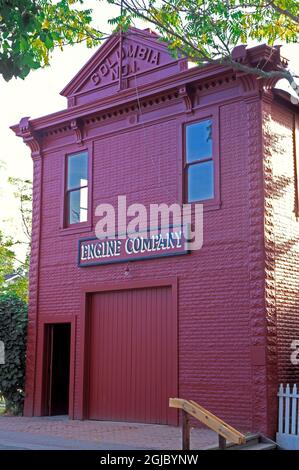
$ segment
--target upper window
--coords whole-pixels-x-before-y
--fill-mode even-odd
[[[79,223],[87,221],[88,213],[88,156],[86,152],[83,152],[68,156],[67,161],[67,181],[66,188],[67,192],[66,196],[67,214],[67,225]]]
[[[185,145],[185,163],[187,198],[187,202],[201,201],[215,198],[214,197],[214,163],[213,156],[212,133],[212,120],[209,119],[189,124],[186,126]]]

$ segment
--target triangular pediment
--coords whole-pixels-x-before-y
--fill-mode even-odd
[[[133,28],[126,33],[112,35],[98,50],[79,72],[64,89],[61,94],[67,97],[69,102],[69,106],[86,103],[97,98],[106,97],[113,94],[118,90],[135,86],[138,77],[138,86],[153,80],[157,80],[172,73],[176,73],[180,71],[179,63],[183,60],[176,60],[171,57],[166,45],[161,42],[156,34],[147,30],[143,31]],[[154,76],[150,77],[151,72]]]

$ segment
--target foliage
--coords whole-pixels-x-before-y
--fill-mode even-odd
[[[122,15],[112,19],[111,23],[119,27],[127,27],[136,18],[144,20],[154,25],[163,40],[167,42],[174,55],[180,52],[201,65],[212,63],[228,63],[239,69],[266,77],[265,71],[258,67],[251,70],[247,67],[233,60],[232,51],[236,45],[249,43],[253,41],[266,42],[271,46],[276,41],[297,43],[299,39],[299,0],[158,0],[108,0],[109,3],[122,7]],[[279,76],[286,79],[292,84],[294,78],[289,71],[282,70]]]
[[[6,410],[13,413],[18,414],[22,412],[24,393],[25,359],[27,323],[27,307],[25,303],[15,295],[10,293],[0,295],[0,340],[3,341],[5,348],[5,364],[0,364],[0,396],[4,397],[6,405]]]
[[[6,274],[11,274],[14,270],[14,253],[12,248],[13,246],[13,242],[11,238],[5,239],[3,234],[0,231],[0,290],[4,283],[4,279]]]
[[[22,225],[23,231],[27,239],[27,241],[30,245],[31,238],[32,218],[32,182],[29,180],[18,178],[9,177],[8,182],[13,185],[15,189],[14,192],[14,196],[18,199],[20,206],[20,212],[22,220]]]
[[[9,178],[9,183],[14,186],[14,195],[19,201],[22,226],[26,241],[18,240],[14,240],[10,237],[5,236],[0,230],[0,293],[8,292],[12,292],[25,301],[28,299],[28,279],[30,252],[31,230],[32,202],[32,185],[31,181],[18,178]],[[25,261],[21,261],[15,257],[15,247],[21,244],[26,244],[26,256]],[[16,274],[18,275],[11,283],[5,282],[5,275]]]
[[[0,73],[7,81],[14,77],[25,78],[31,70],[47,65],[49,61],[50,54],[56,46],[62,48],[66,45],[85,41],[88,47],[92,47],[102,36],[100,32],[91,27],[92,16],[90,9],[82,9],[83,0],[0,0]]]
[[[277,40],[288,42],[298,42],[299,36],[299,4],[297,0],[230,0],[226,1],[220,0],[107,0],[113,4],[122,5],[123,15],[111,20],[113,24],[121,22],[125,23],[125,19],[141,18],[154,24],[164,39],[168,41],[174,49],[183,47],[189,57],[194,57],[198,60],[213,60],[230,53],[233,47],[241,43],[245,44],[252,40],[265,41],[271,45]]]
[[[9,292],[13,293],[22,300],[26,302],[28,301],[28,287],[29,277],[28,279],[29,273],[29,255],[27,254],[25,261],[19,264],[17,268],[15,268],[13,272],[19,276],[10,284],[3,287],[3,292]],[[1,293],[1,288],[0,291]]]
[[[266,42],[272,45],[276,41],[297,43],[299,38],[299,0],[105,0],[106,3],[120,6],[120,15],[110,20],[111,24],[124,30],[137,18],[153,24],[174,55],[181,52],[199,64],[215,63],[229,63],[240,69],[246,67],[232,59],[232,49],[239,44],[245,44],[253,41]],[[104,38],[103,33],[92,26],[93,14],[92,9],[84,9],[85,0],[0,0],[0,72],[6,80],[16,77],[24,78],[33,69],[45,66],[49,63],[50,54],[54,48],[85,41],[88,47],[98,44],[100,40]],[[294,77],[289,71],[283,70],[280,78],[286,78],[293,85]],[[250,71],[265,76],[261,68]]]
[[[24,262],[17,261],[15,256],[14,247],[17,244],[10,238],[5,238],[2,232],[0,230],[0,294],[9,292],[13,293],[26,302],[28,298],[28,282],[29,260],[28,253]],[[5,280],[6,276],[12,274],[17,274],[18,276],[13,282],[9,283]]]
[[[26,302],[28,299],[28,292],[29,270],[31,238],[32,222],[32,182],[29,180],[24,180],[20,178],[14,178],[10,177],[8,181],[15,187],[14,195],[19,200],[19,206],[22,223],[23,232],[26,238],[25,242],[18,240],[14,244],[26,243],[26,257],[24,262],[17,260],[18,266],[14,271],[18,276],[17,280],[9,286],[8,291],[13,292]]]

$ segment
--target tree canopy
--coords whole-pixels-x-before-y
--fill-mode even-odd
[[[110,23],[117,29],[121,28],[125,30],[136,18],[144,20],[153,25],[174,54],[182,53],[199,64],[218,63],[229,63],[236,67],[242,67],[233,60],[232,51],[236,45],[257,42],[267,42],[270,46],[277,42],[297,43],[299,38],[299,0],[99,0],[94,4],[110,4],[120,6],[120,15],[111,19]],[[0,72],[6,80],[16,77],[24,78],[33,69],[45,66],[49,63],[49,56],[53,48],[85,41],[88,47],[98,44],[105,36],[91,25],[96,15],[91,9],[84,8],[86,0],[0,0]],[[295,74],[282,69],[280,78],[286,78],[296,90]],[[250,72],[263,74],[263,69]]]
[[[256,66],[254,71],[233,60],[232,52],[235,46],[242,44],[248,44],[265,42],[271,46],[278,43],[297,43],[299,39],[299,0],[107,0],[110,4],[119,5],[123,13],[111,22],[119,27],[127,28],[129,24],[137,18],[142,19],[152,24],[166,42],[174,54],[182,53],[200,65],[212,63],[228,63],[237,68],[249,72],[266,76],[265,70]],[[287,79],[296,91],[295,74],[288,70],[282,70],[279,77]]]
[[[88,47],[92,47],[102,37],[102,33],[91,27],[92,15],[89,9],[80,8],[84,1],[80,0],[0,0],[0,73],[7,81],[14,77],[25,78],[31,70],[46,66],[49,62],[49,55],[54,48],[85,41]]]
[[[0,230],[0,293],[5,282],[5,276],[14,272],[14,259],[13,242],[11,238],[5,238],[2,232]]]
[[[10,293],[14,294],[24,301],[28,300],[28,279],[30,252],[31,232],[32,202],[32,185],[31,181],[18,178],[9,178],[8,182],[14,186],[14,195],[18,201],[21,221],[21,225],[24,236],[24,240],[14,239],[5,232],[0,230],[0,295],[4,293]],[[19,260],[16,256],[16,247],[21,244],[25,245],[26,255],[25,260]],[[12,282],[7,282],[7,275],[17,275]]]
[[[193,57],[197,60],[209,62],[229,55],[234,47],[241,43],[246,44],[255,40],[259,42],[263,41],[271,45],[276,41],[285,42],[298,42],[299,36],[299,2],[294,0],[162,0],[107,0],[109,3],[119,5],[124,13],[114,20],[115,23],[127,23],[136,18],[141,18],[153,24],[165,40],[171,43],[174,49],[183,49],[189,57]]]

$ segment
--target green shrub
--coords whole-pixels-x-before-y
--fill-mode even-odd
[[[27,304],[13,293],[0,294],[0,341],[4,342],[5,356],[5,363],[0,365],[0,395],[4,396],[6,407],[6,411],[16,414],[22,414],[24,395],[25,362],[27,323]]]

